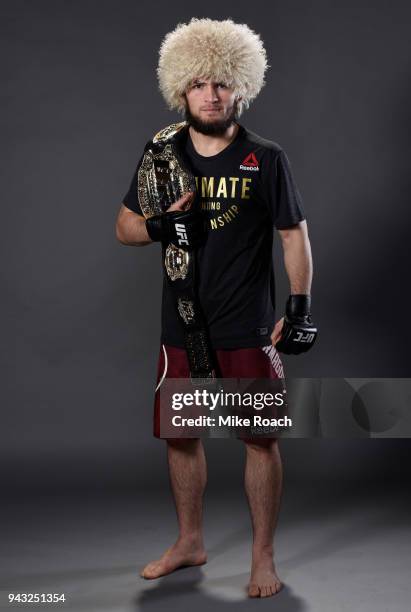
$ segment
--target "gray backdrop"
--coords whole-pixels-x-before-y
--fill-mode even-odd
[[[289,376],[378,377],[410,377],[408,352],[409,258],[410,55],[409,42],[410,5],[405,2],[247,2],[231,1],[201,4],[94,1],[1,1],[2,238],[1,243],[2,281],[2,378],[1,469],[5,487],[12,489],[137,487],[139,480],[162,485],[165,481],[164,444],[152,438],[152,400],[159,339],[161,276],[159,245],[142,248],[123,247],[115,239],[115,219],[144,143],[159,129],[178,118],[167,110],[157,88],[155,73],[159,45],[166,32],[192,16],[229,17],[248,24],[261,34],[267,49],[270,67],[265,88],[241,121],[252,130],[281,144],[288,154],[305,203],[314,258],[313,313],[322,335],[310,354],[285,360]],[[409,446],[407,441],[295,440],[281,443],[288,478],[299,482],[311,476],[368,480],[388,473],[390,478],[405,475]],[[229,476],[240,480],[237,464],[243,450],[237,441],[207,441],[212,479],[223,484]],[[288,293],[278,242],[275,250],[279,317]]]

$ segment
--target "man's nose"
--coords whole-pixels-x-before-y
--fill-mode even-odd
[[[205,97],[207,102],[211,102],[218,101],[217,89],[215,85],[211,84],[206,85]]]

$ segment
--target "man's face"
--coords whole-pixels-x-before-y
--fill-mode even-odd
[[[186,121],[197,131],[209,135],[219,135],[224,134],[228,127],[234,122],[237,117],[237,101],[236,96],[232,88],[227,87],[224,83],[220,83],[209,79],[201,79],[199,78],[194,80],[185,93],[186,104],[185,115]]]

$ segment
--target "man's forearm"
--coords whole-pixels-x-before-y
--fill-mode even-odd
[[[286,232],[281,232],[284,257],[284,262],[290,285],[290,294],[310,294],[312,280],[313,268],[310,241],[309,241],[306,223],[302,223]]]
[[[152,241],[147,232],[145,221],[144,217],[133,212],[122,206],[118,216],[116,227],[116,235],[118,240],[123,244],[133,246],[143,246],[151,243]]]

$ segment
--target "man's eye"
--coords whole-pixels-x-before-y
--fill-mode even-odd
[[[218,86],[222,88],[226,88],[227,86],[223,83],[219,83]]]

